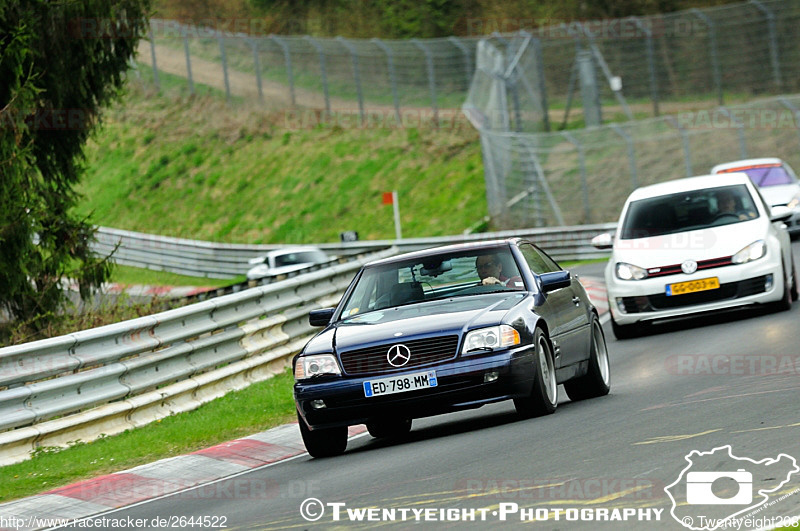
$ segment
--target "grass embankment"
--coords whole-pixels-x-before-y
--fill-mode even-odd
[[[354,124],[314,126],[312,113],[267,113],[261,108],[227,104],[214,93],[188,97],[184,88],[166,89],[161,95],[135,84],[125,102],[107,113],[102,130],[94,138],[89,148],[86,176],[80,189],[87,198],[80,208],[81,214],[93,213],[92,221],[99,225],[164,235],[234,243],[316,243],[338,241],[341,230],[357,230],[362,239],[393,239],[395,234],[392,208],[381,204],[381,193],[397,189],[404,238],[458,234],[487,215],[484,179],[477,133],[465,122],[436,130],[426,123],[417,128],[375,126],[363,129]],[[169,76],[162,83],[176,85]]]
[[[291,387],[292,375],[288,372],[239,391],[232,392],[193,411],[172,416],[138,429],[127,431],[119,435],[100,439],[90,443],[80,443],[60,451],[42,447],[31,460],[0,468],[0,502],[32,495],[85,479],[134,467],[168,457],[185,454],[223,442],[253,434],[290,421],[295,417]]]

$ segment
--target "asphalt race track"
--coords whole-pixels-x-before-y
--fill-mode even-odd
[[[561,392],[558,409],[552,416],[518,421],[510,401],[466,412],[415,421],[409,438],[401,442],[381,442],[365,434],[351,439],[344,456],[314,460],[306,454],[218,482],[215,487],[183,492],[94,517],[110,519],[142,519],[153,530],[155,517],[189,528],[206,516],[205,524],[194,528],[214,529],[212,518],[231,529],[363,528],[390,525],[405,528],[418,524],[440,528],[498,525],[536,529],[648,529],[714,529],[713,519],[737,514],[743,529],[770,527],[778,517],[800,515],[800,453],[800,406],[800,349],[798,345],[800,302],[787,312],[769,313],[749,309],[655,327],[649,336],[616,342],[606,322],[605,328],[612,367],[612,388],[610,396],[574,404]],[[686,522],[683,526],[672,516],[673,502],[664,487],[677,499],[676,517]],[[713,453],[686,460],[691,451],[709,452],[730,445]],[[584,273],[598,276],[602,266],[590,266]],[[795,256],[800,258],[800,242],[793,243]],[[684,472],[705,472],[691,478]]]

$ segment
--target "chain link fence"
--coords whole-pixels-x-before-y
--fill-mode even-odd
[[[481,129],[489,211],[496,227],[576,225],[616,220],[626,197],[636,187],[688,176],[707,174],[715,164],[751,157],[779,157],[800,168],[800,95],[761,100],[742,105],[679,113],[675,115],[556,133],[523,133]]]
[[[762,94],[779,94],[800,91],[800,51],[795,29],[800,21],[800,3],[795,0],[753,0],[740,4],[647,17],[581,22],[547,26],[528,31],[541,49],[540,81],[555,125],[567,119],[574,106],[579,108],[580,58],[590,57],[598,76],[598,97],[606,117],[642,118],[666,113],[687,99],[707,101],[709,106]],[[223,26],[236,26],[212,20],[208,27],[185,25],[177,21],[152,19],[149,42],[144,41],[138,59],[152,69],[154,81],[160,84],[159,71],[182,77],[191,92],[197,82],[223,90],[229,98],[257,99],[274,108],[309,108],[321,111],[358,113],[362,125],[371,110],[401,122],[404,112],[425,112],[431,118],[440,118],[440,112],[457,110],[466,97],[475,67],[476,50],[481,36],[401,41],[397,40],[324,38],[236,33]],[[494,35],[502,42],[520,35]],[[512,20],[495,27],[514,25]]]

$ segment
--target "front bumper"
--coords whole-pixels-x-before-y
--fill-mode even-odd
[[[530,392],[534,377],[533,346],[529,345],[521,348],[483,355],[458,358],[452,361],[422,368],[416,367],[407,371],[361,377],[343,377],[316,382],[297,382],[293,388],[298,411],[312,429],[361,424],[374,420],[409,418],[420,418],[465,409],[476,408],[488,403],[525,396]],[[367,381],[422,372],[435,370],[438,383],[437,387],[367,398],[362,384]],[[314,408],[310,402],[321,399],[325,404],[325,408]],[[497,380],[485,382],[485,374],[497,372]]]
[[[624,281],[606,276],[610,310],[615,322],[622,325],[681,317],[686,315],[727,309],[739,306],[768,303],[780,300],[784,292],[784,282],[780,256],[772,259],[763,259],[748,263],[698,271],[691,275],[669,275],[637,281]],[[665,295],[667,284],[703,279],[716,276],[721,284],[719,289],[669,297]]]

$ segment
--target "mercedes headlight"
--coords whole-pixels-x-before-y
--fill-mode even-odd
[[[616,277],[622,280],[641,280],[647,278],[648,274],[645,269],[634,265],[622,262],[616,263]]]
[[[787,207],[794,210],[800,207],[800,193],[798,193],[788,202]]]
[[[338,376],[342,374],[334,354],[320,354],[318,355],[301,356],[297,360],[294,371],[294,376],[296,380],[300,380],[322,376]]]
[[[469,332],[466,336],[462,350],[464,354],[474,351],[483,350],[490,350],[517,345],[521,343],[519,332],[509,325],[500,325],[491,327],[474,330]]]
[[[742,264],[762,258],[766,253],[766,245],[763,240],[759,240],[752,243],[733,255],[732,260],[733,264]]]

